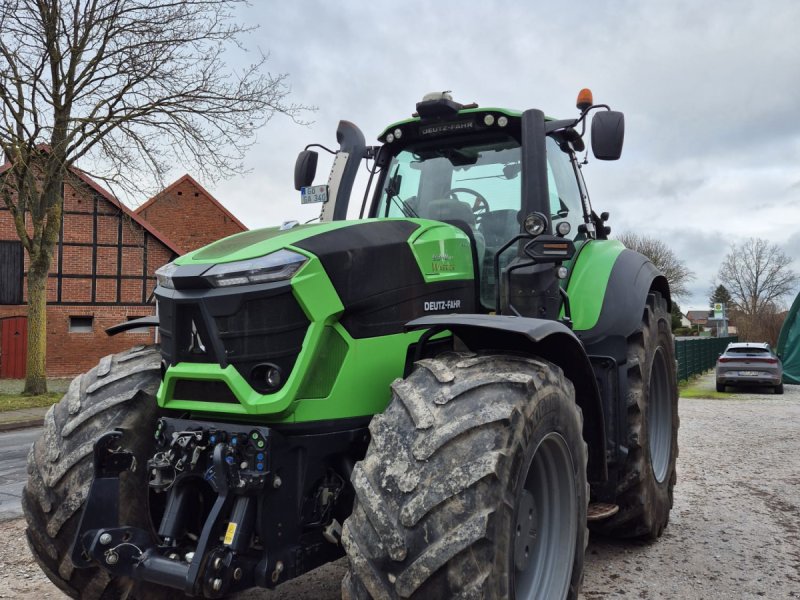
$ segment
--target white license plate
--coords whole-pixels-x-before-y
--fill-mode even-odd
[[[739,375],[742,376],[759,376],[761,372],[755,371],[739,371]]]
[[[317,186],[301,187],[301,204],[324,203],[328,201],[328,185],[321,185]]]

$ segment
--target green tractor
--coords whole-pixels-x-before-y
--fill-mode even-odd
[[[66,594],[83,598],[196,596],[215,599],[251,587],[271,588],[346,554],[350,564],[341,588],[345,598],[577,598],[589,530],[620,537],[658,538],[668,522],[676,476],[678,410],[668,282],[647,258],[608,238],[607,215],[593,212],[580,170],[589,111],[593,154],[602,161],[620,158],[624,128],[623,114],[593,103],[587,89],[578,98],[579,117],[554,121],[535,108],[523,112],[456,103],[448,93],[427,95],[412,118],[390,125],[370,147],[354,124],[342,121],[336,134],[339,145],[327,186],[312,186],[318,156],[308,148],[298,156],[294,180],[304,202],[323,201],[320,222],[245,232],[187,254],[157,271],[158,317],[124,323],[113,330],[157,324],[161,347],[140,347],[105,359],[74,381],[65,397],[47,415],[43,437],[32,448],[23,500],[31,548],[44,571]],[[371,175],[358,220],[345,220],[356,176],[365,162]]]

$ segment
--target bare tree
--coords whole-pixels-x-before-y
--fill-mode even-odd
[[[775,308],[783,297],[792,292],[800,280],[795,272],[790,269],[792,258],[785,254],[778,246],[760,238],[751,238],[740,244],[732,244],[729,252],[723,261],[718,274],[718,278],[728,290],[736,310],[745,316],[756,317],[776,312]]]
[[[767,305],[759,315],[746,315],[736,310],[731,311],[731,318],[737,329],[737,335],[740,341],[766,342],[775,347],[788,311],[783,306],[773,305]]]
[[[28,280],[29,331],[26,394],[46,391],[45,368],[46,281],[61,223],[64,176],[79,159],[91,166],[91,175],[131,191],[148,179],[160,183],[170,164],[182,164],[211,179],[237,172],[256,131],[277,111],[295,119],[305,107],[287,103],[286,75],[273,76],[264,71],[265,56],[237,72],[227,69],[223,55],[250,28],[232,22],[233,11],[241,0],[4,0],[0,5],[0,101],[3,107],[0,144],[8,162],[0,183],[3,200],[13,219],[18,236],[29,257]]]
[[[696,278],[694,274],[675,254],[664,242],[658,239],[630,232],[624,232],[616,238],[628,248],[636,251],[647,257],[664,275],[669,283],[672,296],[678,298],[688,296],[688,283]]]

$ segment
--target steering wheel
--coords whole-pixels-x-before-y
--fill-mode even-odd
[[[461,187],[459,188],[453,188],[450,190],[450,194],[454,199],[458,200],[457,194],[464,192],[472,195],[476,198],[472,204],[472,211],[475,216],[476,224],[480,223],[483,216],[484,215],[491,210],[488,202],[484,196],[471,188]]]

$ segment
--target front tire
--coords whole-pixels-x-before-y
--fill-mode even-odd
[[[145,464],[153,443],[153,432],[158,409],[155,398],[160,380],[160,354],[156,346],[134,348],[126,352],[103,358],[95,368],[73,380],[65,396],[47,412],[41,437],[34,444],[28,456],[29,478],[22,495],[22,506],[27,523],[26,536],[34,557],[49,579],[65,593],[74,598],[125,598],[133,593],[132,581],[122,578],[112,578],[109,573],[97,567],[74,569],[70,556],[85,502],[94,474],[92,456],[93,445],[101,435],[118,427],[124,430],[123,445],[135,455],[140,468],[132,473],[124,473],[120,480],[120,497],[127,501],[120,503],[120,522],[149,528]],[[140,597],[152,598],[159,592],[150,586],[137,592]]]
[[[676,461],[678,454],[678,398],[673,339],[670,316],[665,299],[656,291],[648,294],[640,329],[629,338],[627,355],[628,373],[627,415],[628,419],[628,453],[626,462],[618,476],[616,492],[619,511],[607,520],[592,522],[592,530],[602,534],[623,538],[637,537],[655,539],[661,536],[668,522],[673,502],[673,489],[676,482]]]
[[[351,566],[343,582],[344,598],[511,598],[550,599],[577,598],[583,575],[583,557],[589,533],[586,528],[587,492],[586,472],[587,450],[582,437],[582,417],[574,399],[574,389],[558,367],[543,360],[503,356],[480,356],[451,353],[420,362],[408,379],[394,382],[392,402],[384,413],[374,417],[370,426],[372,437],[365,459],[356,466],[352,478],[357,497],[351,517],[345,523],[343,541]]]

